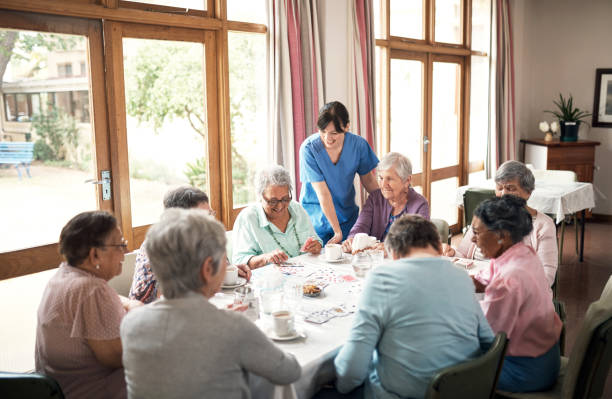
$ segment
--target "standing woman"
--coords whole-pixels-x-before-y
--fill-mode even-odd
[[[362,184],[369,194],[378,188],[375,176],[371,173],[378,163],[378,159],[365,139],[349,132],[349,117],[347,109],[342,103],[335,101],[327,104],[321,109],[317,123],[320,133],[311,135],[302,144],[300,150],[300,178],[303,184],[300,196],[300,202],[310,217],[317,234],[324,242],[339,243],[346,237],[357,219],[359,210],[355,202],[355,190],[353,184],[354,176],[358,173]]]

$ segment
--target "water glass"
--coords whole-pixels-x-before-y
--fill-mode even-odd
[[[353,255],[352,265],[356,276],[361,278],[365,277],[367,273],[372,266],[372,260],[369,254],[365,252],[359,252]]]
[[[282,290],[274,289],[264,289],[260,291],[260,307],[261,312],[265,315],[269,315],[275,311],[280,310],[282,306],[282,300],[283,294]]]
[[[369,256],[370,255],[373,266],[375,267],[383,263],[384,261],[384,251],[379,249],[375,249],[368,251]]]
[[[299,277],[293,276],[289,276],[286,280],[283,287],[284,301],[289,309],[293,309],[294,311],[298,311],[300,307],[303,296],[303,279]]]

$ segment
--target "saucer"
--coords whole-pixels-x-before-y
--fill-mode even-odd
[[[326,258],[324,254],[323,254],[319,257],[322,261],[330,263],[336,263],[341,262],[345,260],[345,256],[344,254],[339,258],[334,260],[330,260],[326,259]]]
[[[245,285],[247,281],[246,279],[242,277],[238,277],[236,284],[228,285],[222,284],[221,287],[223,289],[231,289],[239,287]]]
[[[295,329],[292,333],[292,334],[284,336],[279,336],[275,333],[273,328],[269,328],[265,330],[265,332],[266,336],[273,340],[278,341],[286,341],[293,340],[299,338],[306,338],[307,336],[305,332],[303,330],[299,329]]]

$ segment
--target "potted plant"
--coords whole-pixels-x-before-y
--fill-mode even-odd
[[[579,127],[583,120],[592,114],[574,107],[572,95],[570,94],[566,100],[560,92],[558,101],[552,101],[557,106],[558,110],[552,111],[547,110],[546,112],[554,115],[559,121],[561,133],[560,140],[563,141],[577,141]]]

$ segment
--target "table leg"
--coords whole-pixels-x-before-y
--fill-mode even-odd
[[[579,261],[583,263],[583,255],[584,243],[585,223],[585,218],[586,210],[582,210],[581,213],[581,235],[580,242]]]

